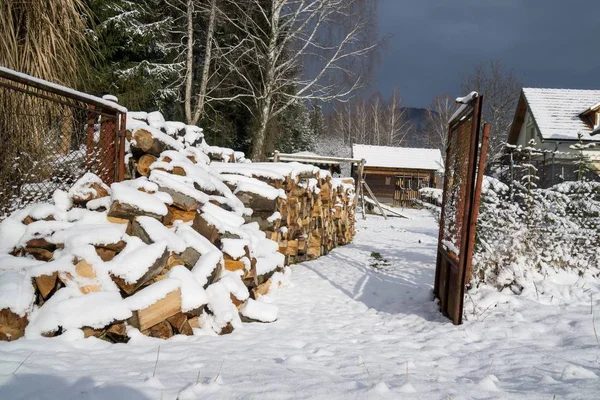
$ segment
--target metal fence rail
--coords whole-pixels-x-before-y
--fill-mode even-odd
[[[123,179],[124,165],[123,166],[126,109],[105,100],[66,88],[0,67],[0,142],[2,146],[0,161],[0,220],[15,210],[37,202],[48,200],[57,189],[66,190],[86,172],[93,172],[108,184]]]

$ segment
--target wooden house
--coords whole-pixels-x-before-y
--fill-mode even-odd
[[[407,148],[365,145],[354,144],[352,150],[352,158],[365,160],[364,171],[365,180],[375,196],[381,202],[405,206],[412,205],[413,200],[419,197],[418,190],[427,187],[441,187],[443,172],[443,159],[440,149]]]
[[[571,147],[580,141],[584,144],[597,144],[586,148],[584,154],[596,168],[600,170],[600,135],[595,136],[600,130],[600,90],[547,89],[543,88],[524,88],[521,93],[514,119],[509,133],[508,140],[509,145],[526,147],[530,145],[532,138],[535,143],[532,147],[539,150],[540,155],[534,160],[540,176],[539,186],[547,187],[565,180],[577,180],[576,166],[573,161],[578,155],[578,151]],[[597,173],[586,177],[590,179],[597,179]],[[510,146],[507,153],[512,151]]]

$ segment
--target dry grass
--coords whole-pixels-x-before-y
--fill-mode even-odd
[[[76,85],[84,70],[90,55],[89,45],[85,35],[86,23],[85,5],[83,0],[1,0],[0,5],[0,65],[41,78],[72,86]]]

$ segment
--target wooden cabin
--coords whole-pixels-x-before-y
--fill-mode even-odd
[[[412,206],[413,200],[419,198],[419,189],[428,187],[441,188],[443,172],[443,159],[440,149],[407,148],[353,144],[351,156],[355,159],[362,159],[366,161],[363,172],[366,182],[375,196],[381,202],[406,207]],[[356,169],[353,174],[357,173]]]

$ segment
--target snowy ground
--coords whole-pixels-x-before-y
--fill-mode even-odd
[[[598,282],[581,280],[571,276],[559,276],[543,285],[535,300],[482,289],[470,295],[477,305],[474,312],[471,300],[467,300],[467,322],[458,328],[439,315],[436,305],[431,299],[437,230],[433,218],[423,212],[411,212],[412,220],[393,219],[388,221],[372,216],[358,223],[358,234],[353,244],[338,249],[320,260],[293,266],[292,285],[273,296],[280,309],[279,321],[269,325],[250,324],[226,337],[176,337],[168,341],[136,337],[128,345],[111,345],[96,339],[70,341],[66,338],[0,343],[0,399],[145,399],[228,398],[283,399],[291,398],[362,399],[375,398],[460,399],[470,398],[485,399],[597,399],[600,395],[600,347],[593,330],[593,313],[600,332],[600,291]],[[371,252],[378,252],[389,263],[375,261]]]

